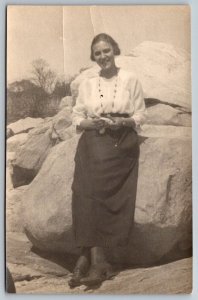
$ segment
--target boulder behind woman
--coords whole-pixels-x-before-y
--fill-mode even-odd
[[[146,138],[141,144],[139,175],[135,217],[135,224],[128,248],[117,249],[110,253],[109,257],[111,261],[122,262],[129,264],[151,264],[157,262],[177,247],[179,251],[173,255],[181,255],[182,251],[191,248],[191,138],[187,136],[181,136],[181,130],[178,136],[175,133],[173,137],[166,136]],[[74,137],[52,148],[39,173],[28,187],[24,194],[23,201],[23,212],[24,228],[26,233],[33,245],[43,250],[58,252],[76,252],[74,239],[72,234],[71,187],[73,178],[74,164],[74,157],[79,136]],[[173,130],[175,126],[170,126],[169,131]]]

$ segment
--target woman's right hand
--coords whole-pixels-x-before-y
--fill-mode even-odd
[[[86,130],[87,128],[87,130],[90,129],[95,129],[99,130],[105,127],[106,126],[106,122],[105,121],[100,119],[101,118],[96,118],[92,119],[86,119],[82,121],[81,120],[80,126],[81,128]]]

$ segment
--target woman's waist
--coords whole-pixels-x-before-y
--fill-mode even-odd
[[[136,135],[137,135],[137,133],[134,129],[133,127],[122,127],[114,129],[114,128],[109,127],[105,127],[100,129],[93,128],[85,129],[84,132],[86,134],[88,134],[92,132],[93,135],[100,136],[110,135],[111,137],[115,137],[115,138],[127,133],[132,133]]]
[[[101,112],[100,117],[108,117],[106,118],[111,117],[117,117],[128,118],[129,116],[129,114],[127,113],[102,113]]]
[[[96,115],[92,114],[88,115],[88,118],[94,119],[95,118],[106,117],[104,118],[113,117],[119,117],[126,118],[130,117],[129,113],[112,112],[111,112],[109,113],[101,113]]]

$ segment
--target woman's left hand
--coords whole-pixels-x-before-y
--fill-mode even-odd
[[[114,130],[116,130],[122,127],[123,126],[122,123],[122,118],[120,117],[111,117],[111,120],[114,121],[110,124],[109,125],[110,128]]]
[[[136,126],[135,122],[132,118],[128,117],[130,118],[117,117],[113,117],[110,119],[114,122],[108,126],[112,129],[118,129],[122,127],[131,127],[135,128]]]

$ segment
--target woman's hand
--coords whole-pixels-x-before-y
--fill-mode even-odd
[[[112,129],[116,129],[115,130],[120,128],[123,127],[131,127],[135,128],[136,127],[136,123],[135,123],[134,119],[129,117],[130,118],[116,117],[111,117],[111,120],[114,122],[108,126]]]
[[[81,128],[86,130],[91,129],[95,129],[99,130],[105,127],[106,127],[106,123],[105,121],[100,119],[101,118],[95,118],[91,119],[86,119],[82,121],[81,120],[80,126]]]
[[[136,126],[136,122],[132,119],[134,118],[113,117],[109,118],[111,121],[112,122],[107,122],[104,117],[104,119],[99,118],[87,119],[81,121],[80,125],[81,129],[89,130],[90,129],[95,129],[99,130],[103,128],[109,128],[113,130],[116,130],[122,127],[131,127],[135,128]]]
[[[108,127],[113,130],[116,130],[122,127],[122,125],[121,118],[119,117],[111,117],[111,120],[112,122],[108,124]]]

